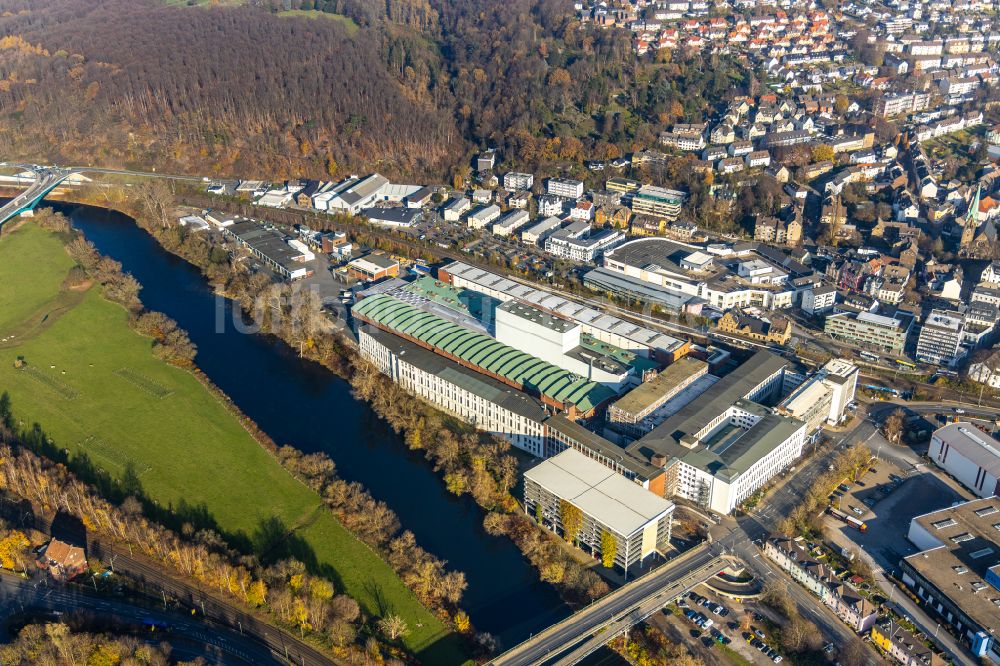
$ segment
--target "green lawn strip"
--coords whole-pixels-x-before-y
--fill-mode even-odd
[[[357,23],[349,16],[317,10],[286,10],[277,13],[281,17],[302,17],[312,19],[325,19],[335,21],[341,23],[345,28],[349,35],[353,35],[358,31],[359,27]]]
[[[0,271],[6,284],[0,285],[0,340],[8,336],[16,326],[28,319],[59,295],[59,287],[74,264],[63,248],[63,243],[59,238],[29,223],[12,232],[5,232],[1,241],[4,250],[0,256]]]
[[[324,570],[369,613],[378,614],[385,606],[406,619],[412,631],[406,642],[411,651],[434,650],[435,660],[421,654],[424,663],[459,663],[462,659],[461,645],[434,615],[421,605],[384,561],[347,531],[326,510],[316,511],[321,501],[318,495],[292,477],[248,434],[226,408],[188,372],[157,360],[150,351],[150,341],[128,329],[126,312],[91,289],[77,307],[65,313],[42,332],[0,352],[0,389],[10,391],[17,416],[26,423],[39,422],[60,447],[87,452],[94,463],[119,476],[129,461],[134,462],[146,493],[162,505],[203,504],[224,531],[252,535],[264,521],[276,518],[290,528],[301,524],[302,556]],[[23,283],[47,283],[54,294],[61,281],[45,275],[69,270],[58,259],[65,255],[61,245],[32,230],[26,237],[33,243],[7,244],[34,226],[30,225],[0,241],[0,303],[13,302]],[[36,253],[35,272],[12,271],[11,250],[33,250],[32,244],[44,246],[48,252]],[[161,399],[122,376],[122,370],[170,393]],[[16,357],[24,356],[35,376],[14,367]],[[47,295],[32,289],[35,309]],[[438,644],[434,639],[445,634],[449,637]]]

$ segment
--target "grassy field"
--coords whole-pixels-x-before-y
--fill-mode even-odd
[[[223,530],[253,535],[263,521],[274,518],[299,529],[296,533],[315,563],[368,611],[379,616],[386,605],[406,619],[412,632],[406,641],[425,663],[460,663],[458,644],[441,622],[425,609],[377,555],[346,531],[327,510],[320,509],[320,497],[292,477],[246,433],[237,420],[189,373],[159,361],[151,353],[151,342],[129,330],[124,309],[102,298],[96,288],[80,295],[73,307],[65,308],[32,334],[0,346],[0,387],[11,394],[16,415],[26,423],[39,422],[60,447],[86,452],[95,463],[117,476],[132,462],[147,493],[162,505],[204,504]],[[61,301],[60,286],[71,264],[58,238],[29,224],[0,239],[0,325],[14,328]],[[18,355],[29,363],[25,371],[13,368]]]
[[[358,31],[359,27],[355,21],[349,17],[344,15],[316,10],[288,10],[279,12],[277,16],[296,16],[314,19],[321,19],[332,20],[341,23],[347,30],[348,34],[352,35]]]
[[[8,336],[15,328],[19,328],[35,313],[41,310],[46,304],[58,298],[60,285],[73,264],[72,259],[62,250],[63,244],[56,236],[47,233],[30,223],[14,233],[4,232],[2,261],[0,271],[6,280],[7,276],[22,276],[15,286],[7,284],[0,286],[0,340]]]

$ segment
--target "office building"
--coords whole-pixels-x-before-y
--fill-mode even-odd
[[[866,312],[843,312],[831,314],[825,318],[824,332],[834,338],[863,347],[903,356],[905,346],[913,321],[912,315],[903,311],[897,311],[893,317]]]
[[[545,457],[551,457],[567,449],[573,449],[611,469],[622,476],[661,497],[666,497],[665,478],[665,471],[644,461],[624,454],[623,448],[580,424],[560,414],[552,415],[545,423],[547,439]]]
[[[347,264],[347,273],[349,277],[363,281],[375,281],[390,277],[396,277],[399,273],[399,262],[384,255],[370,254],[365,256],[354,259]]]
[[[979,497],[989,497],[1000,494],[1000,442],[968,422],[949,423],[933,433],[927,455],[942,469]]]
[[[558,317],[533,306],[516,301],[508,301],[495,309],[495,336],[498,341],[514,348],[530,352],[534,356],[589,380],[605,385],[617,393],[621,392],[633,372],[630,367],[610,356],[601,355],[583,347],[581,338],[582,328],[578,322]]]
[[[958,634],[974,656],[1000,664],[1000,642],[996,634],[1000,624],[1000,529],[1000,498],[992,497],[967,502],[912,518],[907,538],[921,551],[903,558],[901,562],[901,579],[921,601],[924,611]]]
[[[934,309],[927,317],[919,332],[916,349],[916,359],[922,362],[950,367],[956,366],[965,356],[965,350],[961,347],[965,326],[964,318],[958,313]]]
[[[807,433],[814,433],[824,424],[835,426],[841,422],[846,414],[848,405],[854,401],[859,370],[855,365],[844,359],[834,359],[797,387],[778,407],[778,412],[804,421],[807,425]]]
[[[797,419],[780,415],[764,405],[776,401],[782,390],[786,361],[761,350],[739,367],[664,421],[645,436],[629,445],[626,450],[635,457],[649,461],[667,471],[667,495],[678,495],[719,513],[727,514],[800,456],[806,435],[806,423]]]
[[[600,556],[603,536],[607,533],[616,541],[615,565],[626,570],[657,553],[663,553],[670,548],[673,503],[646,490],[576,450],[568,449],[525,472],[524,500],[526,513],[531,516],[541,515],[542,524],[560,534],[565,534],[563,519],[567,514],[566,504],[572,506],[583,515],[580,530],[570,538],[596,556]]]

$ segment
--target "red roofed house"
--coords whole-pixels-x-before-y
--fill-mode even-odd
[[[57,539],[53,539],[39,555],[36,564],[41,570],[47,570],[54,579],[63,581],[70,580],[86,570],[87,566],[86,556],[82,548],[68,544]]]
[[[979,207],[980,219],[984,220],[992,219],[1000,213],[1000,201],[998,201],[989,196],[985,196],[980,199]]]

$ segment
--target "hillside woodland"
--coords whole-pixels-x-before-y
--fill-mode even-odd
[[[575,21],[570,0],[259,0],[236,6],[181,6],[149,0],[0,0],[0,121],[0,150],[4,155],[58,162],[156,168],[189,173],[271,177],[294,176],[327,177],[375,169],[391,175],[454,177],[467,169],[468,158],[478,147],[497,146],[507,159],[525,167],[556,163],[577,170],[585,158],[609,158],[652,143],[658,132],[677,119],[699,116],[708,106],[704,99],[756,88],[755,76],[720,58],[635,59],[625,32],[586,30]]]

